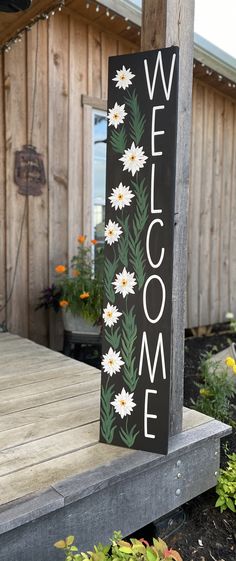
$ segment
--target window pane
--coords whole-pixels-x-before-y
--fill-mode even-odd
[[[93,237],[99,241],[102,246],[104,239],[105,217],[105,195],[106,173],[106,151],[107,129],[107,119],[105,113],[99,112],[94,112],[93,133]]]

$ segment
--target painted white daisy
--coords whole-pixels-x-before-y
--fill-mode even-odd
[[[121,228],[118,223],[113,222],[110,219],[106,227],[105,228],[105,241],[110,245],[114,244],[113,243],[118,241],[120,236],[123,232]]]
[[[133,142],[130,148],[126,150],[125,150],[124,154],[119,160],[123,162],[123,171],[127,170],[132,173],[133,177],[137,171],[141,168],[143,168],[145,163],[148,158],[144,153],[143,148],[144,147],[135,146],[134,142]]]
[[[125,111],[125,104],[121,105],[119,105],[118,106],[117,101],[112,109],[109,109],[108,120],[109,118],[109,126],[112,125],[117,129],[118,125],[123,123],[126,115],[128,114]]]
[[[132,79],[136,76],[130,71],[130,67],[129,69],[126,69],[124,65],[123,65],[122,69],[116,71],[116,75],[114,79],[113,77],[113,81],[116,81],[116,87],[124,89],[124,90],[130,85],[132,85]]]
[[[115,397],[114,401],[110,404],[114,406],[116,412],[119,413],[122,419],[126,416],[131,414],[133,409],[136,405],[133,400],[133,393],[127,393],[123,387],[121,393],[117,394]]]
[[[115,210],[124,208],[126,206],[130,206],[131,200],[135,195],[132,192],[129,187],[130,186],[126,186],[121,183],[120,183],[118,187],[113,189],[112,192],[111,196],[109,196],[109,198],[111,202],[112,207],[115,207]]]
[[[119,312],[117,307],[108,303],[106,308],[104,308],[103,313],[103,318],[106,326],[111,327],[115,324],[116,324],[119,318],[122,314],[123,313]]]
[[[125,364],[124,363],[120,355],[120,351],[115,351],[110,347],[109,352],[103,355],[103,359],[101,363],[104,370],[107,373],[111,376],[116,373],[120,371],[121,366]]]
[[[133,288],[137,283],[133,273],[127,272],[125,266],[123,270],[121,273],[116,274],[116,278],[114,282],[112,283],[115,287],[115,293],[121,293],[124,299],[129,293],[135,294]]]

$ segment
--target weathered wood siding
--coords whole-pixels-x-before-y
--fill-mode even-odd
[[[81,95],[97,99],[106,99],[108,56],[135,50],[132,44],[80,18],[63,13],[56,15],[47,22],[41,22],[6,54],[0,60],[0,310],[12,290],[12,296],[6,309],[0,311],[0,323],[6,319],[9,330],[41,343],[56,347],[61,326],[44,311],[35,311],[39,293],[53,278],[54,265],[65,261],[74,252],[76,235],[82,231],[90,235],[91,211],[91,129],[92,110],[89,104],[81,105]],[[191,327],[221,321],[228,310],[236,312],[236,190],[235,186],[236,172],[235,135],[236,131],[235,102],[196,80],[193,91],[193,128],[189,225],[188,300],[186,326]],[[26,198],[18,193],[18,189],[13,180],[14,152],[30,141],[43,156],[47,179],[42,196]],[[14,281],[15,266],[21,237],[17,270]]]
[[[0,322],[5,320],[10,331],[44,344],[56,346],[61,329],[60,323],[43,311],[35,311],[40,291],[52,281],[55,264],[67,262],[68,256],[73,255],[77,233],[85,232],[90,235],[88,226],[91,206],[91,187],[88,183],[89,178],[92,113],[91,106],[81,107],[81,95],[97,98],[106,98],[107,82],[107,62],[109,54],[128,52],[133,49],[131,44],[96,27],[69,15],[57,14],[47,22],[41,22],[4,56],[0,57],[0,260],[0,310],[12,291],[8,306],[0,312]],[[43,156],[47,180],[42,196],[26,198],[18,193],[18,189],[13,180],[15,151],[21,149],[26,142],[31,142]],[[15,282],[14,275],[20,237],[21,241]]]
[[[223,321],[226,312],[231,311],[236,314],[236,164],[236,103],[229,97],[224,96],[206,85],[196,80],[193,89],[193,114],[191,168],[189,214],[189,253],[188,260],[187,325],[191,327],[212,324],[219,321]]]

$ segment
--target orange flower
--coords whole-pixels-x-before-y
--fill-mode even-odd
[[[95,239],[92,239],[91,242],[94,246],[95,245],[99,242]]]
[[[59,303],[60,307],[65,308],[67,308],[69,304],[70,303],[66,300],[63,300],[59,301]]]
[[[55,271],[58,273],[64,273],[66,271],[66,267],[63,265],[59,265],[55,267]]]
[[[77,237],[77,241],[82,244],[85,242],[86,238],[86,236],[84,235],[80,235]]]
[[[74,277],[78,277],[80,275],[80,271],[74,270],[72,272],[72,276]]]
[[[80,299],[83,299],[81,300],[89,298],[90,295],[89,292],[84,292],[80,295]]]

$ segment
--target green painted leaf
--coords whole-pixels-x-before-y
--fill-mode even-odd
[[[137,146],[140,142],[144,133],[146,120],[144,115],[141,114],[137,93],[134,89],[132,93],[127,92],[127,96],[125,99],[126,103],[130,110],[130,119],[129,117],[130,133],[131,138]]]
[[[101,388],[101,432],[104,439],[109,445],[113,441],[114,435],[115,430],[116,430],[114,409],[112,407],[110,403],[114,394],[114,385],[109,386],[107,381],[106,386]]]
[[[118,129],[119,130],[113,129],[111,132],[110,137],[110,141],[113,149],[116,153],[123,154],[126,148],[127,140],[126,132],[124,126],[123,126]]]

